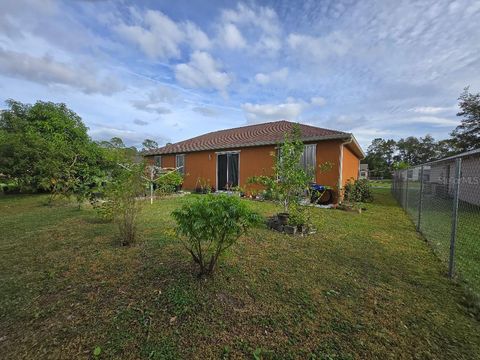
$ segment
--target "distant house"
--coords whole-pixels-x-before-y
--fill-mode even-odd
[[[286,133],[292,131],[295,123],[287,121],[272,122],[216,131],[156,149],[146,151],[144,155],[150,163],[163,167],[181,167],[181,172],[184,176],[183,189],[193,190],[201,184],[207,184],[217,190],[223,190],[237,186],[245,187],[249,178],[253,176],[266,175],[271,175],[278,144],[282,142]],[[358,179],[360,160],[364,158],[364,153],[353,135],[349,133],[299,124],[302,138],[305,146],[302,162],[306,168],[315,168],[314,181],[319,184],[334,187],[338,192],[350,178]],[[318,166],[326,162],[332,163],[333,167],[329,172],[322,172]]]
[[[455,181],[455,162],[457,158],[462,158],[461,171],[461,177],[459,189],[459,200],[475,205],[480,205],[480,192],[478,191],[480,183],[480,149],[478,149],[432,162],[424,166],[424,176],[429,185],[429,190],[436,194],[444,196],[452,197]]]
[[[364,179],[368,179],[369,177],[369,171],[368,164],[360,164],[359,174],[359,178]]]

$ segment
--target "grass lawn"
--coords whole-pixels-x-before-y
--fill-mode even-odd
[[[372,187],[375,188],[390,189],[392,184],[392,179],[386,179],[382,180],[371,180],[369,181]]]
[[[318,234],[304,238],[278,234],[263,228],[255,229],[224,258],[214,277],[200,280],[195,277],[195,267],[172,233],[173,221],[168,214],[187,198],[177,198],[158,201],[152,206],[147,205],[142,220],[141,239],[133,247],[121,248],[115,244],[115,229],[112,224],[99,222],[91,209],[78,210],[73,204],[59,203],[52,207],[42,206],[43,196],[0,196],[0,353],[3,358],[93,358],[94,347],[102,348],[98,358],[125,359],[287,358],[340,359],[370,358],[465,359],[478,358],[480,353],[480,323],[467,314],[461,304],[464,300],[463,288],[445,278],[445,268],[418,234],[405,212],[397,206],[388,189],[376,189],[376,200],[362,215],[334,210],[315,209],[320,230]],[[263,214],[272,214],[276,208],[270,203],[248,202]]]
[[[476,302],[480,302],[480,207],[463,201],[459,201],[457,231],[455,250],[455,273],[477,297]],[[420,230],[444,264],[447,268],[449,259],[451,237],[453,202],[453,198],[439,196],[431,192],[426,192],[423,197],[422,212]],[[409,182],[408,189],[408,212],[414,222],[418,223],[418,205],[420,193],[420,182]],[[400,191],[401,201],[405,203],[405,191]]]

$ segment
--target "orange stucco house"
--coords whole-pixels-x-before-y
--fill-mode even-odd
[[[246,187],[248,178],[261,175],[271,175],[277,146],[283,141],[285,133],[290,132],[296,123],[284,120],[223,130],[213,132],[159,148],[146,151],[144,155],[149,163],[164,167],[180,167],[184,177],[183,189],[192,190],[206,183],[217,190],[223,190],[231,186],[237,186]],[[349,178],[357,179],[359,175],[359,164],[364,154],[353,134],[339,131],[325,129],[302,124],[299,124],[305,148],[304,155],[302,160],[305,166],[316,168],[315,183],[333,187],[338,195]],[[326,162],[332,163],[333,168],[327,172],[322,172],[318,166]]]

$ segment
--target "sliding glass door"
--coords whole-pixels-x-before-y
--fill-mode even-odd
[[[223,154],[217,154],[217,184],[218,190],[227,190],[239,185],[239,153],[225,153]]]

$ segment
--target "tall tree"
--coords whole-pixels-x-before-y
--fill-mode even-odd
[[[459,106],[461,110],[457,114],[457,116],[463,117],[461,123],[451,134],[455,148],[460,152],[469,151],[480,147],[480,93],[474,94],[469,92],[469,87],[466,87],[459,98]]]
[[[393,139],[385,140],[381,138],[377,138],[372,141],[371,145],[367,148],[367,155],[364,160],[369,166],[369,168],[373,176],[389,177],[392,169],[392,165],[394,160],[394,155],[396,148],[396,143]]]
[[[65,105],[39,101],[33,105],[25,104],[9,99],[6,103],[8,108],[0,113],[0,172],[19,184],[21,188],[33,190],[52,190],[76,195],[85,190],[84,186],[94,182],[94,178],[101,175],[103,159],[101,149],[88,137],[87,130],[80,117]]]
[[[149,139],[145,139],[142,144],[143,148],[142,150],[149,150],[158,148],[158,143],[156,141]]]

